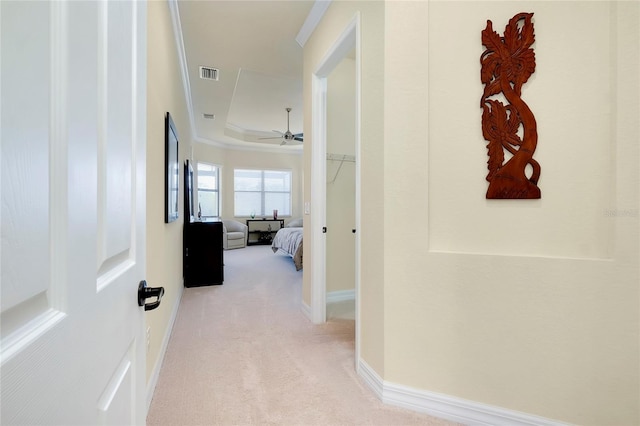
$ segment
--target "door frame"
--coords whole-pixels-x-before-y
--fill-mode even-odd
[[[356,319],[355,334],[355,361],[357,367],[360,351],[360,258],[361,178],[360,157],[361,143],[360,139],[361,117],[361,22],[360,15],[358,11],[341,33],[318,66],[312,76],[312,122],[311,185],[311,205],[315,207],[311,219],[312,270],[311,279],[311,320],[317,324],[326,322],[326,234],[322,232],[326,224],[326,134],[327,112],[326,108],[327,78],[339,63],[355,48],[355,107],[355,152],[356,156],[355,173],[355,225],[357,231],[355,235],[355,315]]]

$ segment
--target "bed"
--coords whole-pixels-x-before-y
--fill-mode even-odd
[[[303,227],[286,227],[279,230],[274,237],[272,243],[272,249],[274,253],[282,252],[292,257],[297,271],[302,270],[303,252]]]

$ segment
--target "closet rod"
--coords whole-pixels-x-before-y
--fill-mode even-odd
[[[333,154],[327,153],[326,158],[327,160],[340,161],[355,162],[355,156],[353,155],[339,154]]]
[[[341,169],[345,161],[350,162],[354,162],[355,164],[355,156],[351,155],[333,154],[327,154],[327,160],[340,161],[340,163],[336,172],[333,178],[330,182],[327,183],[332,184],[336,181],[336,180]]]

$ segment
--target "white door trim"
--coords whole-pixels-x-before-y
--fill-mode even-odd
[[[326,322],[326,235],[323,231],[326,221],[326,97],[327,85],[326,76],[319,76],[315,73],[312,78],[312,138],[313,142],[312,147],[311,205],[315,207],[311,216],[312,252],[312,261],[313,266],[311,280],[311,318],[313,323],[317,324]]]
[[[311,275],[311,318],[314,323],[322,323],[326,321],[326,237],[322,230],[326,223],[326,114],[327,78],[337,65],[355,48],[356,76],[355,151],[356,155],[355,174],[355,222],[356,226],[355,245],[355,279],[356,321],[355,351],[356,369],[360,355],[360,254],[361,180],[360,155],[361,143],[360,139],[361,115],[361,72],[360,13],[357,12],[322,60],[312,76],[312,136],[311,183],[311,204],[314,208],[311,220],[312,252],[313,271]]]

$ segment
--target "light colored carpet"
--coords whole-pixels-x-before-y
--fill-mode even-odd
[[[442,425],[449,423],[429,416],[382,404],[356,374],[354,366],[354,320],[333,318],[323,325],[313,325],[300,311],[302,271],[297,272],[290,257],[273,253],[269,246],[252,246],[225,252],[225,280],[223,285],[185,289],[147,420],[148,425]]]

